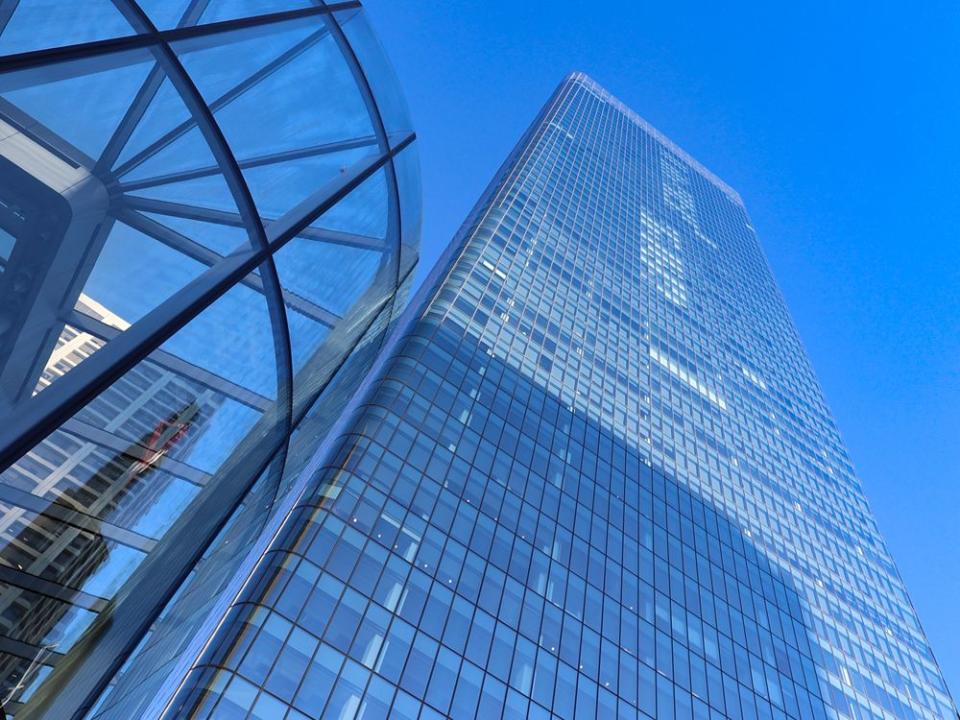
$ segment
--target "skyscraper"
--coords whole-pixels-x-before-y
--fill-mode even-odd
[[[413,302],[337,439],[315,459],[305,493],[177,695],[166,716],[198,718],[660,718],[955,718],[955,708],[879,531],[738,194],[587,77],[576,73],[565,79],[516,147]]]

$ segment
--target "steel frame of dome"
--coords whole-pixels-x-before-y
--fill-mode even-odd
[[[28,590],[78,600],[100,613],[92,627],[52,673],[53,689],[37,694],[41,702],[23,705],[17,717],[80,717],[86,712],[253,486],[266,470],[282,475],[290,436],[381,311],[396,300],[396,289],[411,276],[415,263],[416,228],[401,227],[405,214],[403,203],[420,201],[405,198],[394,160],[416,139],[410,128],[392,128],[381,109],[379,86],[369,77],[338,17],[360,6],[360,2],[320,3],[254,15],[245,15],[199,24],[210,0],[189,0],[177,26],[162,30],[135,0],[110,0],[132,29],[130,34],[20,52],[0,57],[0,96],[9,77],[13,86],[58,73],[68,76],[79,68],[110,62],[134,50],[151,54],[154,64],[98,157],[85,157],[70,144],[19,116],[5,99],[0,113],[13,127],[104,180],[114,220],[125,221],[183,255],[206,265],[205,270],[120,332],[67,307],[65,320],[104,339],[102,347],[57,379],[53,387],[23,398],[32,388],[21,387],[19,401],[0,409],[0,472],[7,469],[145,359],[185,367],[163,353],[162,345],[234,288],[244,286],[262,292],[269,315],[276,369],[276,397],[262,406],[261,437],[228,467],[243,478],[218,484],[218,492],[201,494],[202,505],[190,506],[191,522],[151,552],[133,574],[140,587],[149,580],[153,593],[128,592],[120,601],[95,602],[79,590],[60,587],[8,567],[0,567],[0,580]],[[246,89],[238,85],[211,102],[181,59],[177,44],[223,36],[228,33],[277,26],[295,21],[318,22],[317,30],[302,41],[305,47],[323,37],[331,37],[345,60],[371,120],[373,135],[250,157],[239,157],[218,122],[217,112]],[[347,321],[284,287],[274,256],[293,239],[307,237],[329,243],[380,250],[382,256],[376,275],[382,285],[372,281],[351,308],[351,321],[362,320],[350,335],[340,338],[343,346],[330,373],[304,389],[297,388],[288,311],[297,310],[332,328]],[[238,211],[234,214],[195,205],[125,195],[149,184],[149,179],[126,183],[112,170],[165,79],[170,81],[190,115],[143,151],[159,152],[193,128],[199,129],[217,167],[188,168],[161,178],[168,183],[220,172]],[[371,150],[316,188],[281,217],[266,217],[255,198],[244,171],[255,166],[353,149]],[[384,238],[318,229],[315,222],[381,170],[387,187],[387,222]],[[157,213],[245,229],[250,245],[221,256],[142,214]],[[304,49],[298,44],[244,81],[248,87],[277,70]],[[200,381],[241,396],[246,390],[207,372]],[[18,7],[16,0],[0,9],[0,38]],[[0,638],[0,652],[9,651],[12,643]]]

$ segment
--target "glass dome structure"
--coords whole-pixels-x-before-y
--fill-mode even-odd
[[[397,83],[357,3],[279,0],[14,0],[0,4],[0,700],[8,716],[70,718],[135,705],[133,686],[144,696],[164,682],[189,635],[209,620],[213,600],[235,576],[245,554],[297,488],[301,471],[368,365],[402,301],[418,256],[420,195],[415,139]],[[179,632],[164,634],[165,617]]]

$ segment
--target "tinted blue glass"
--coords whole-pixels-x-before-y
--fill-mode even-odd
[[[22,0],[3,10],[10,15],[0,39],[0,52],[4,55],[134,34],[133,30],[113,3],[108,0],[87,0],[83,5],[55,0]]]

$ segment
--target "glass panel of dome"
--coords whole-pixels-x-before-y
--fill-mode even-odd
[[[81,3],[67,2],[60,0],[18,0],[6,3],[0,10],[0,54],[5,55],[135,34],[132,29],[111,0],[85,0]]]
[[[405,98],[401,92],[392,67],[386,59],[379,42],[375,36],[365,14],[356,9],[350,9],[333,14],[358,58],[377,100],[377,105],[386,132],[399,138],[413,128]]]
[[[221,34],[175,44],[186,67],[197,79],[198,87],[215,111],[216,119],[238,159],[262,217],[276,219],[305,199],[314,189],[379,150],[368,108],[356,86],[355,78],[323,16],[270,25],[268,34],[259,28]]]

